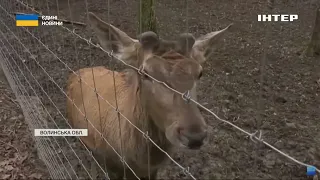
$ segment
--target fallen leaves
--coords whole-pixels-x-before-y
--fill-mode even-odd
[[[8,171],[11,171],[15,168],[11,165],[6,165],[8,166],[4,166],[4,169]]]
[[[37,161],[37,157],[32,153],[33,144],[31,143],[32,139],[29,134],[28,127],[24,121],[24,117],[21,111],[16,104],[13,93],[9,90],[0,88],[0,108],[0,127],[1,131],[0,136],[0,180],[23,179],[47,179],[48,176],[43,170],[45,167]]]
[[[34,173],[30,175],[29,178],[41,179],[42,175],[43,174],[38,173]]]
[[[3,174],[5,175],[0,175],[0,179],[4,179],[5,180],[10,178],[12,176],[9,174]]]

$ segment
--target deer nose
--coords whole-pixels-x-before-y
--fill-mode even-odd
[[[203,130],[195,132],[189,131],[186,129],[180,131],[180,135],[182,135],[184,140],[183,144],[184,144],[190,149],[199,149],[204,143],[205,138],[206,140],[207,134],[207,130]]]

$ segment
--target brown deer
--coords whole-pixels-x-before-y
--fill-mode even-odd
[[[192,149],[199,149],[204,143],[207,136],[207,125],[197,106],[193,103],[189,103],[180,95],[170,90],[162,84],[155,82],[149,77],[129,68],[122,72],[114,72],[115,84],[114,88],[113,72],[105,67],[84,68],[77,71],[82,80],[77,76],[71,73],[67,85],[67,94],[72,101],[67,100],[67,111],[68,119],[73,128],[82,129],[88,129],[88,137],[80,137],[86,145],[93,151],[100,160],[104,156],[107,169],[115,174],[117,178],[123,178],[123,165],[119,158],[105,140],[120,154],[121,150],[126,162],[134,171],[139,178],[148,178],[150,173],[151,179],[155,179],[158,170],[168,157],[151,143],[132,125],[121,116],[118,120],[118,114],[105,100],[115,107],[117,102],[119,111],[130,120],[133,124],[144,132],[148,132],[148,136],[162,149],[171,154],[174,146]],[[191,98],[195,98],[195,86],[202,73],[201,63],[206,61],[214,46],[230,26],[220,31],[212,32],[197,39],[189,34],[181,34],[176,42],[159,39],[155,33],[151,32],[142,33],[137,40],[130,37],[125,33],[112,25],[104,22],[92,13],[89,13],[89,22],[98,38],[102,48],[113,53],[117,57],[134,66],[141,68],[144,72],[165,83],[171,87],[181,92],[190,91]],[[126,169],[126,178],[131,179],[135,178],[129,169]],[[96,88],[97,95],[89,86]]]

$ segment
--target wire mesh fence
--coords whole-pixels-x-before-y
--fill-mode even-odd
[[[67,122],[65,116],[65,109],[62,104],[66,97],[65,92],[62,87],[69,72],[63,64],[54,62],[57,56],[53,51],[62,53],[65,51],[64,44],[66,44],[64,37],[55,37],[54,32],[64,31],[58,28],[40,28],[36,29],[32,28],[17,29],[14,22],[15,18],[12,12],[22,12],[27,13],[33,11],[21,4],[22,1],[11,2],[1,3],[1,18],[2,28],[1,33],[3,38],[1,39],[3,60],[2,64],[6,74],[14,79],[9,81],[19,99],[30,129],[41,129],[50,128],[54,129],[65,128],[71,128]],[[88,164],[88,159],[92,159],[92,153],[83,145],[76,144],[76,139],[67,137],[60,138],[54,137],[34,137],[41,156],[47,167],[52,178],[58,179],[83,178],[93,178],[88,169],[92,165]],[[52,13],[57,14],[57,12],[50,12],[50,7],[49,2],[39,2],[23,2],[36,7],[42,8],[46,7],[48,14]],[[100,167],[100,171],[107,177],[106,172]],[[67,40],[71,41],[74,39],[70,38]],[[101,166],[97,163],[93,164]],[[50,66],[56,68],[49,68]]]
[[[91,34],[89,28],[85,24],[89,10],[95,8],[99,11],[106,11],[101,14],[110,14],[110,1],[103,2],[108,8],[102,10],[94,6],[96,2],[86,1],[81,2],[84,13],[74,13],[74,1],[51,1],[15,0],[0,3],[0,19],[1,53],[1,64],[12,88],[18,99],[30,129],[53,129],[72,128],[66,114],[66,100],[70,99],[65,90],[68,76],[73,73],[77,75],[76,70],[86,67],[98,66],[102,65],[117,71],[124,69],[127,64],[122,64],[109,53],[102,53],[103,49],[96,45],[96,39]],[[108,164],[108,162],[101,163],[101,159],[97,158],[82,140],[77,137],[34,137],[41,158],[46,165],[52,178],[56,179],[107,178],[113,177],[112,171],[107,171],[103,164]],[[15,17],[16,13],[37,13],[45,15],[56,15],[62,19],[67,19],[62,26],[52,26],[26,27],[16,28],[15,23]],[[298,163],[306,166],[310,165],[298,161],[277,149],[255,133],[250,133],[216,116],[210,109],[198,104],[211,114],[220,120],[240,130],[248,136],[261,142]],[[162,150],[180,171],[182,177],[195,179],[192,173],[196,171],[188,168],[188,164],[182,165],[174,160],[166,151]],[[132,173],[133,176],[139,177],[133,169],[122,155],[122,152],[118,152],[105,138],[101,137],[120,159],[122,164],[125,168],[124,174]],[[157,148],[162,149],[148,137],[148,132],[137,128],[146,141],[151,141]],[[129,3],[122,13],[129,13],[126,8],[134,5],[138,2],[124,2]],[[190,23],[186,19],[187,29]],[[183,16],[189,15],[187,10]],[[104,97],[96,97],[102,101]],[[177,92],[184,96],[184,92]],[[96,87],[91,87],[93,92]],[[118,107],[113,107],[116,112]],[[80,111],[84,109],[76,107]],[[113,2],[115,7],[117,2]],[[94,129],[98,131],[99,127]],[[85,116],[85,112],[81,112]]]

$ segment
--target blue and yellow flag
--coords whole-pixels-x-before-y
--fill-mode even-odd
[[[16,15],[16,26],[39,26],[38,15],[34,14],[18,14],[20,15]]]

